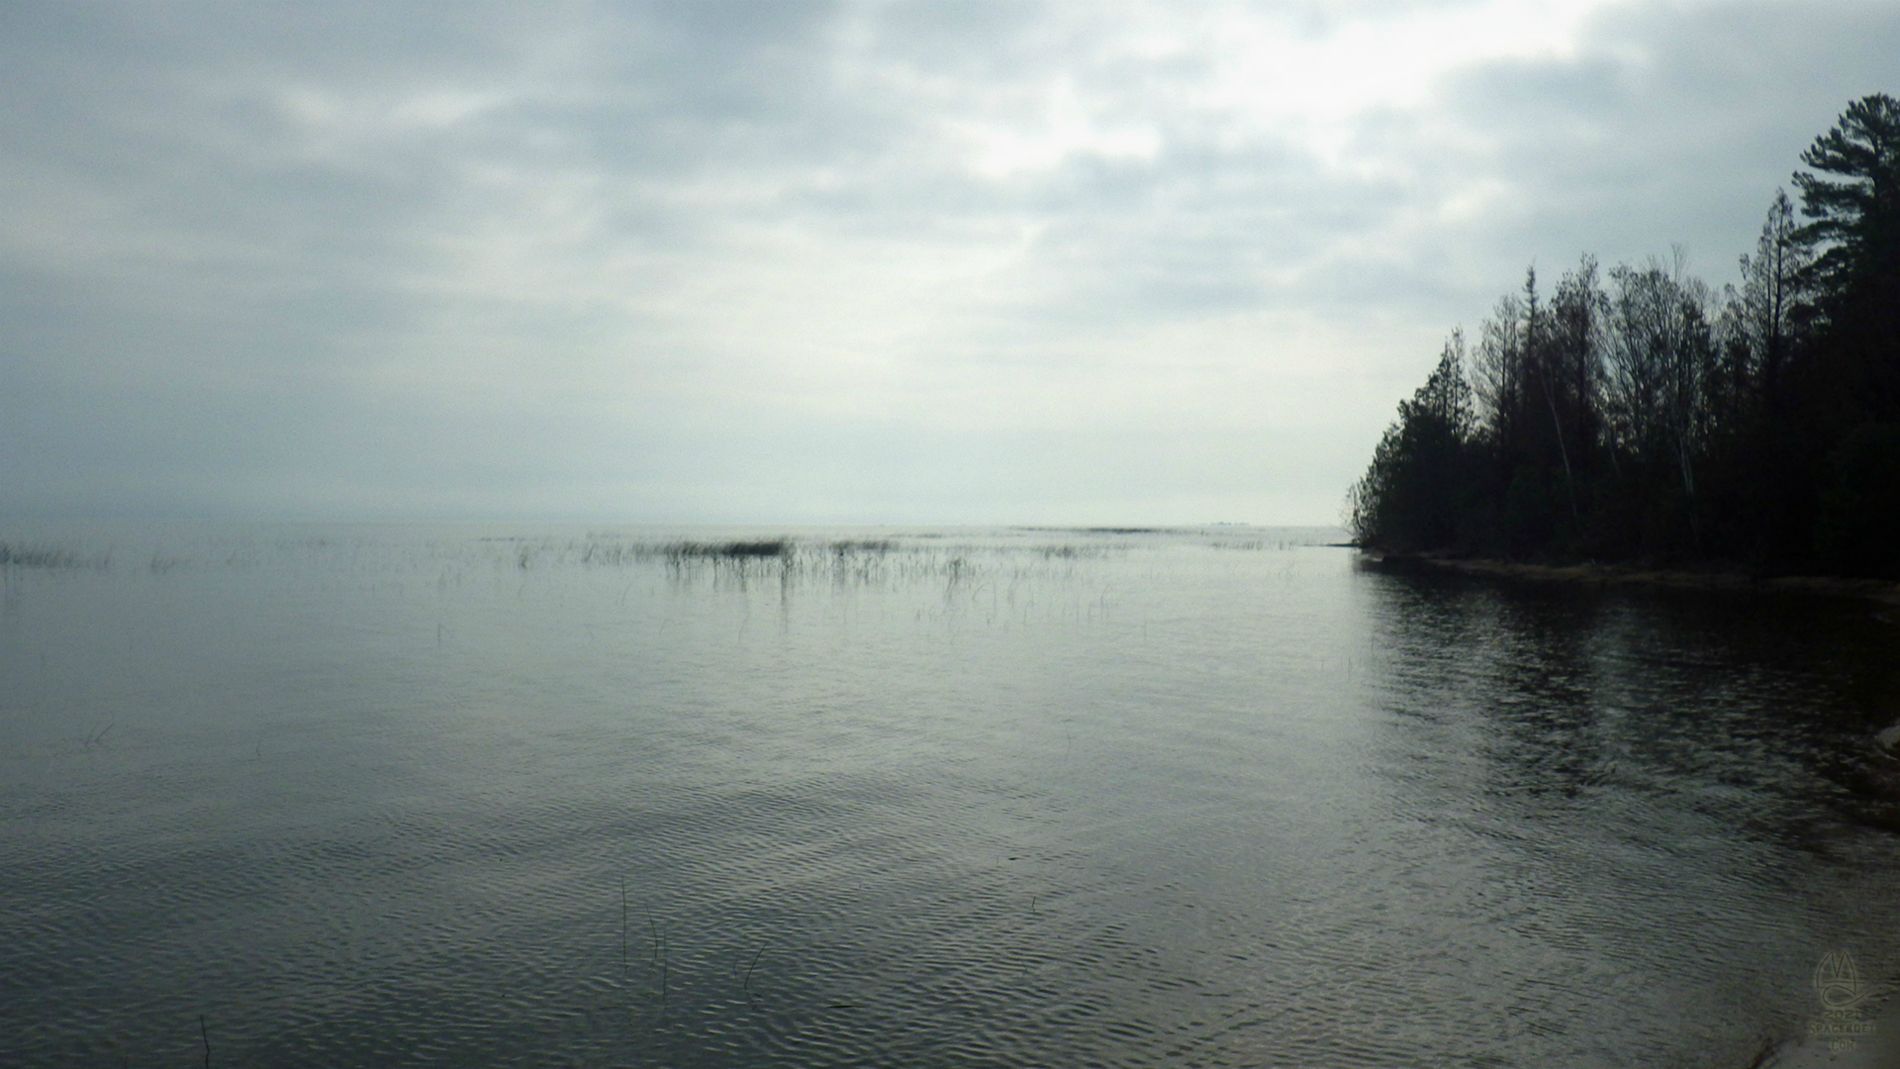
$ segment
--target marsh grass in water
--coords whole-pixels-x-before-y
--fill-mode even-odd
[[[85,567],[104,567],[110,562],[106,555],[86,556],[67,546],[47,543],[0,542],[0,568],[22,568],[61,569]]]
[[[788,539],[748,540],[720,542],[681,542],[669,544],[665,549],[666,555],[683,558],[718,558],[722,559],[784,557],[790,552],[792,544]]]
[[[658,563],[676,577],[704,576],[745,582],[768,578],[788,583],[827,581],[835,585],[925,581],[964,582],[982,574],[1020,578],[1024,568],[1099,559],[1127,552],[1128,544],[1094,539],[1072,542],[1025,541],[1020,543],[967,545],[947,541],[938,536],[825,539],[779,536],[715,540],[647,540],[620,538],[609,533],[589,532],[585,539],[565,543],[527,540],[510,541],[508,562],[523,570],[540,565],[578,564],[590,568],[625,568]]]

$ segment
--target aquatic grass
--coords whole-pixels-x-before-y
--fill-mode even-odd
[[[749,565],[765,565],[787,575],[861,579],[966,577],[974,569],[999,565],[1013,558],[1052,560],[1097,559],[1128,552],[1129,546],[1096,540],[1054,541],[1012,545],[944,543],[940,537],[801,539],[783,535],[732,539],[647,541],[593,535],[561,545],[516,541],[510,561],[524,567],[545,558],[551,563],[612,568],[659,562],[679,570],[707,567],[743,573]]]
[[[83,556],[71,547],[57,544],[0,541],[0,567],[9,568],[66,569],[85,567],[105,567],[109,562],[109,557],[103,555],[91,557]]]
[[[506,539],[496,562],[510,571],[547,568],[620,569],[662,567],[674,585],[693,586],[704,584],[743,593],[755,584],[771,583],[786,597],[807,584],[826,584],[838,589],[892,585],[942,584],[946,599],[958,602],[1008,586],[1013,607],[1016,586],[1058,574],[1066,576],[1089,562],[1123,555],[1139,549],[1129,542],[1085,536],[1004,542],[949,540],[918,535],[823,538],[773,534],[707,539],[650,539],[592,531],[587,537],[564,540]],[[623,604],[634,584],[626,583],[621,595]]]
[[[660,998],[663,1009],[666,1005],[668,998],[668,987],[670,968],[670,956],[664,934],[658,936],[659,941],[657,950],[661,972],[660,983]]]
[[[1067,560],[1082,558],[1098,558],[1106,555],[1110,547],[1099,545],[1081,545],[1074,543],[1058,543],[1034,547],[1031,551],[1046,560],[1060,559]]]
[[[749,996],[749,985],[754,971],[767,946],[762,945],[754,956],[746,971],[742,985],[742,992]]]
[[[583,566],[596,567],[621,567],[651,559],[660,555],[657,547],[640,543],[605,540],[592,537],[581,545],[578,560]]]
[[[785,558],[789,553],[793,544],[787,538],[755,540],[741,540],[721,542],[700,542],[684,541],[667,544],[663,550],[667,556],[680,559],[730,559]]]
[[[1118,526],[1082,526],[1078,527],[1060,526],[1020,525],[1009,529],[1027,532],[1083,534],[1090,535],[1148,535],[1169,533],[1173,529],[1160,527]]]
[[[899,545],[892,539],[861,539],[859,540],[842,540],[825,544],[826,548],[835,555],[844,556],[867,554],[881,556],[895,551]]]

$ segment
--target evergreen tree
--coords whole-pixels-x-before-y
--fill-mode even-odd
[[[1470,442],[1474,421],[1472,395],[1463,370],[1465,356],[1462,335],[1454,332],[1426,383],[1399,406],[1399,418],[1383,435],[1368,470],[1350,492],[1348,524],[1360,544],[1407,551],[1449,547],[1457,540],[1462,515],[1471,496]]]
[[[1819,174],[1798,172],[1792,177],[1803,199],[1803,213],[1811,220],[1802,230],[1803,239],[1825,247],[1815,264],[1815,281],[1821,289],[1843,295],[1880,275],[1892,275],[1900,265],[1900,102],[1885,94],[1874,94],[1851,103],[1832,129],[1818,138],[1802,155],[1802,162]]]

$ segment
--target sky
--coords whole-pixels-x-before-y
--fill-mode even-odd
[[[1531,265],[1551,283],[1587,251],[1609,265],[1685,249],[1695,275],[1725,284],[1804,150],[1858,96],[1900,90],[1900,4],[1438,0],[1156,2],[273,4],[6,2],[0,25],[0,518],[525,519],[758,524],[1331,524],[1398,402],[1422,382],[1451,328],[1473,329]]]

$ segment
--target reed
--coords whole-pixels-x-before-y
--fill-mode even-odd
[[[747,969],[742,984],[742,992],[749,996],[749,988],[750,980],[759,961],[765,951],[766,947],[762,945],[755,955]]]
[[[653,962],[659,965],[661,982],[660,995],[662,1006],[666,1004],[668,996],[670,961],[663,932],[658,928],[657,923],[649,910],[648,917],[653,943]]]
[[[679,559],[739,559],[782,558],[788,556],[793,546],[789,539],[775,539],[716,542],[679,542],[668,544],[664,549],[667,556]]]
[[[86,566],[104,567],[108,561],[105,557],[84,557],[70,547],[47,543],[24,543],[0,541],[0,567],[13,568],[64,569]]]

